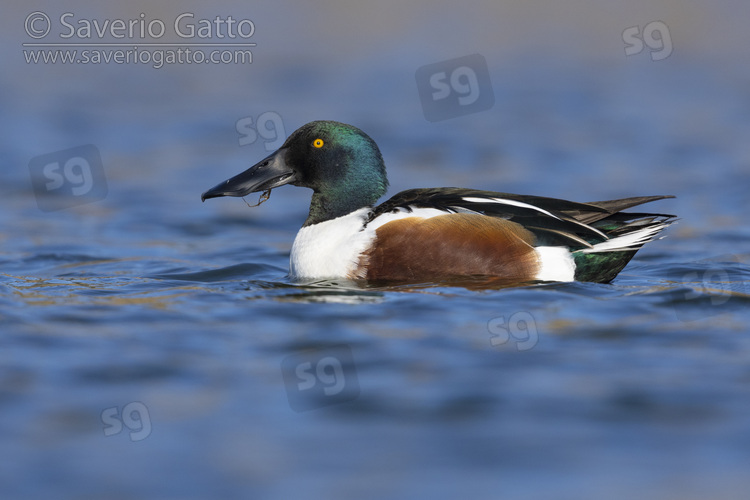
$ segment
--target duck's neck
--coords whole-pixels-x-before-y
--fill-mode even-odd
[[[326,169],[326,175],[321,177],[312,185],[313,193],[308,217],[303,227],[338,218],[365,207],[371,207],[385,194],[388,184],[384,163],[374,142],[372,148],[342,158]]]
[[[311,201],[309,214],[303,226],[303,227],[312,225],[347,215],[361,208],[373,206],[384,193],[386,188],[382,185],[368,191],[363,190],[359,187],[348,189],[344,192],[318,191],[314,191]]]

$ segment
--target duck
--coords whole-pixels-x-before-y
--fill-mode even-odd
[[[667,195],[633,197],[615,200],[581,203],[552,198],[455,187],[407,189],[377,205],[389,186],[383,157],[375,141],[358,127],[328,120],[307,123],[289,135],[280,148],[248,169],[204,192],[200,200],[222,197],[240,197],[262,191],[261,202],[269,197],[271,190],[287,184],[312,189],[309,212],[291,247],[289,276],[297,280],[341,279],[379,283],[383,282],[436,283],[458,279],[485,277],[516,283],[565,282],[576,281],[610,283],[645,244],[658,238],[660,233],[677,219],[675,215],[624,211],[632,207],[675,196]]]

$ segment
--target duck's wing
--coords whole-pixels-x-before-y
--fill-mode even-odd
[[[373,209],[366,224],[384,214],[401,211],[409,212],[421,208],[432,208],[449,213],[476,213],[509,220],[517,223],[533,233],[537,237],[538,245],[562,245],[574,248],[587,248],[627,232],[628,228],[641,229],[651,224],[662,224],[668,219],[675,218],[671,215],[642,213],[627,214],[620,211],[628,208],[673,196],[653,196],[635,197],[616,200],[582,203],[552,198],[459,188],[425,188],[403,191]]]

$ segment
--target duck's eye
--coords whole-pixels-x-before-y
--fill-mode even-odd
[[[322,139],[318,138],[317,138],[312,143],[315,148],[322,148],[324,144],[324,142]]]

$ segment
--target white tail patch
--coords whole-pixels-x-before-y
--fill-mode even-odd
[[[657,234],[671,223],[669,222],[657,224],[616,237],[600,243],[596,244],[591,248],[586,248],[579,251],[582,253],[592,253],[609,252],[633,250],[637,250],[645,244],[655,239],[656,234]]]
[[[575,263],[571,253],[567,247],[561,247],[541,246],[535,248],[538,256],[540,267],[535,279],[545,281],[554,281],[567,282],[574,281],[575,277]]]

